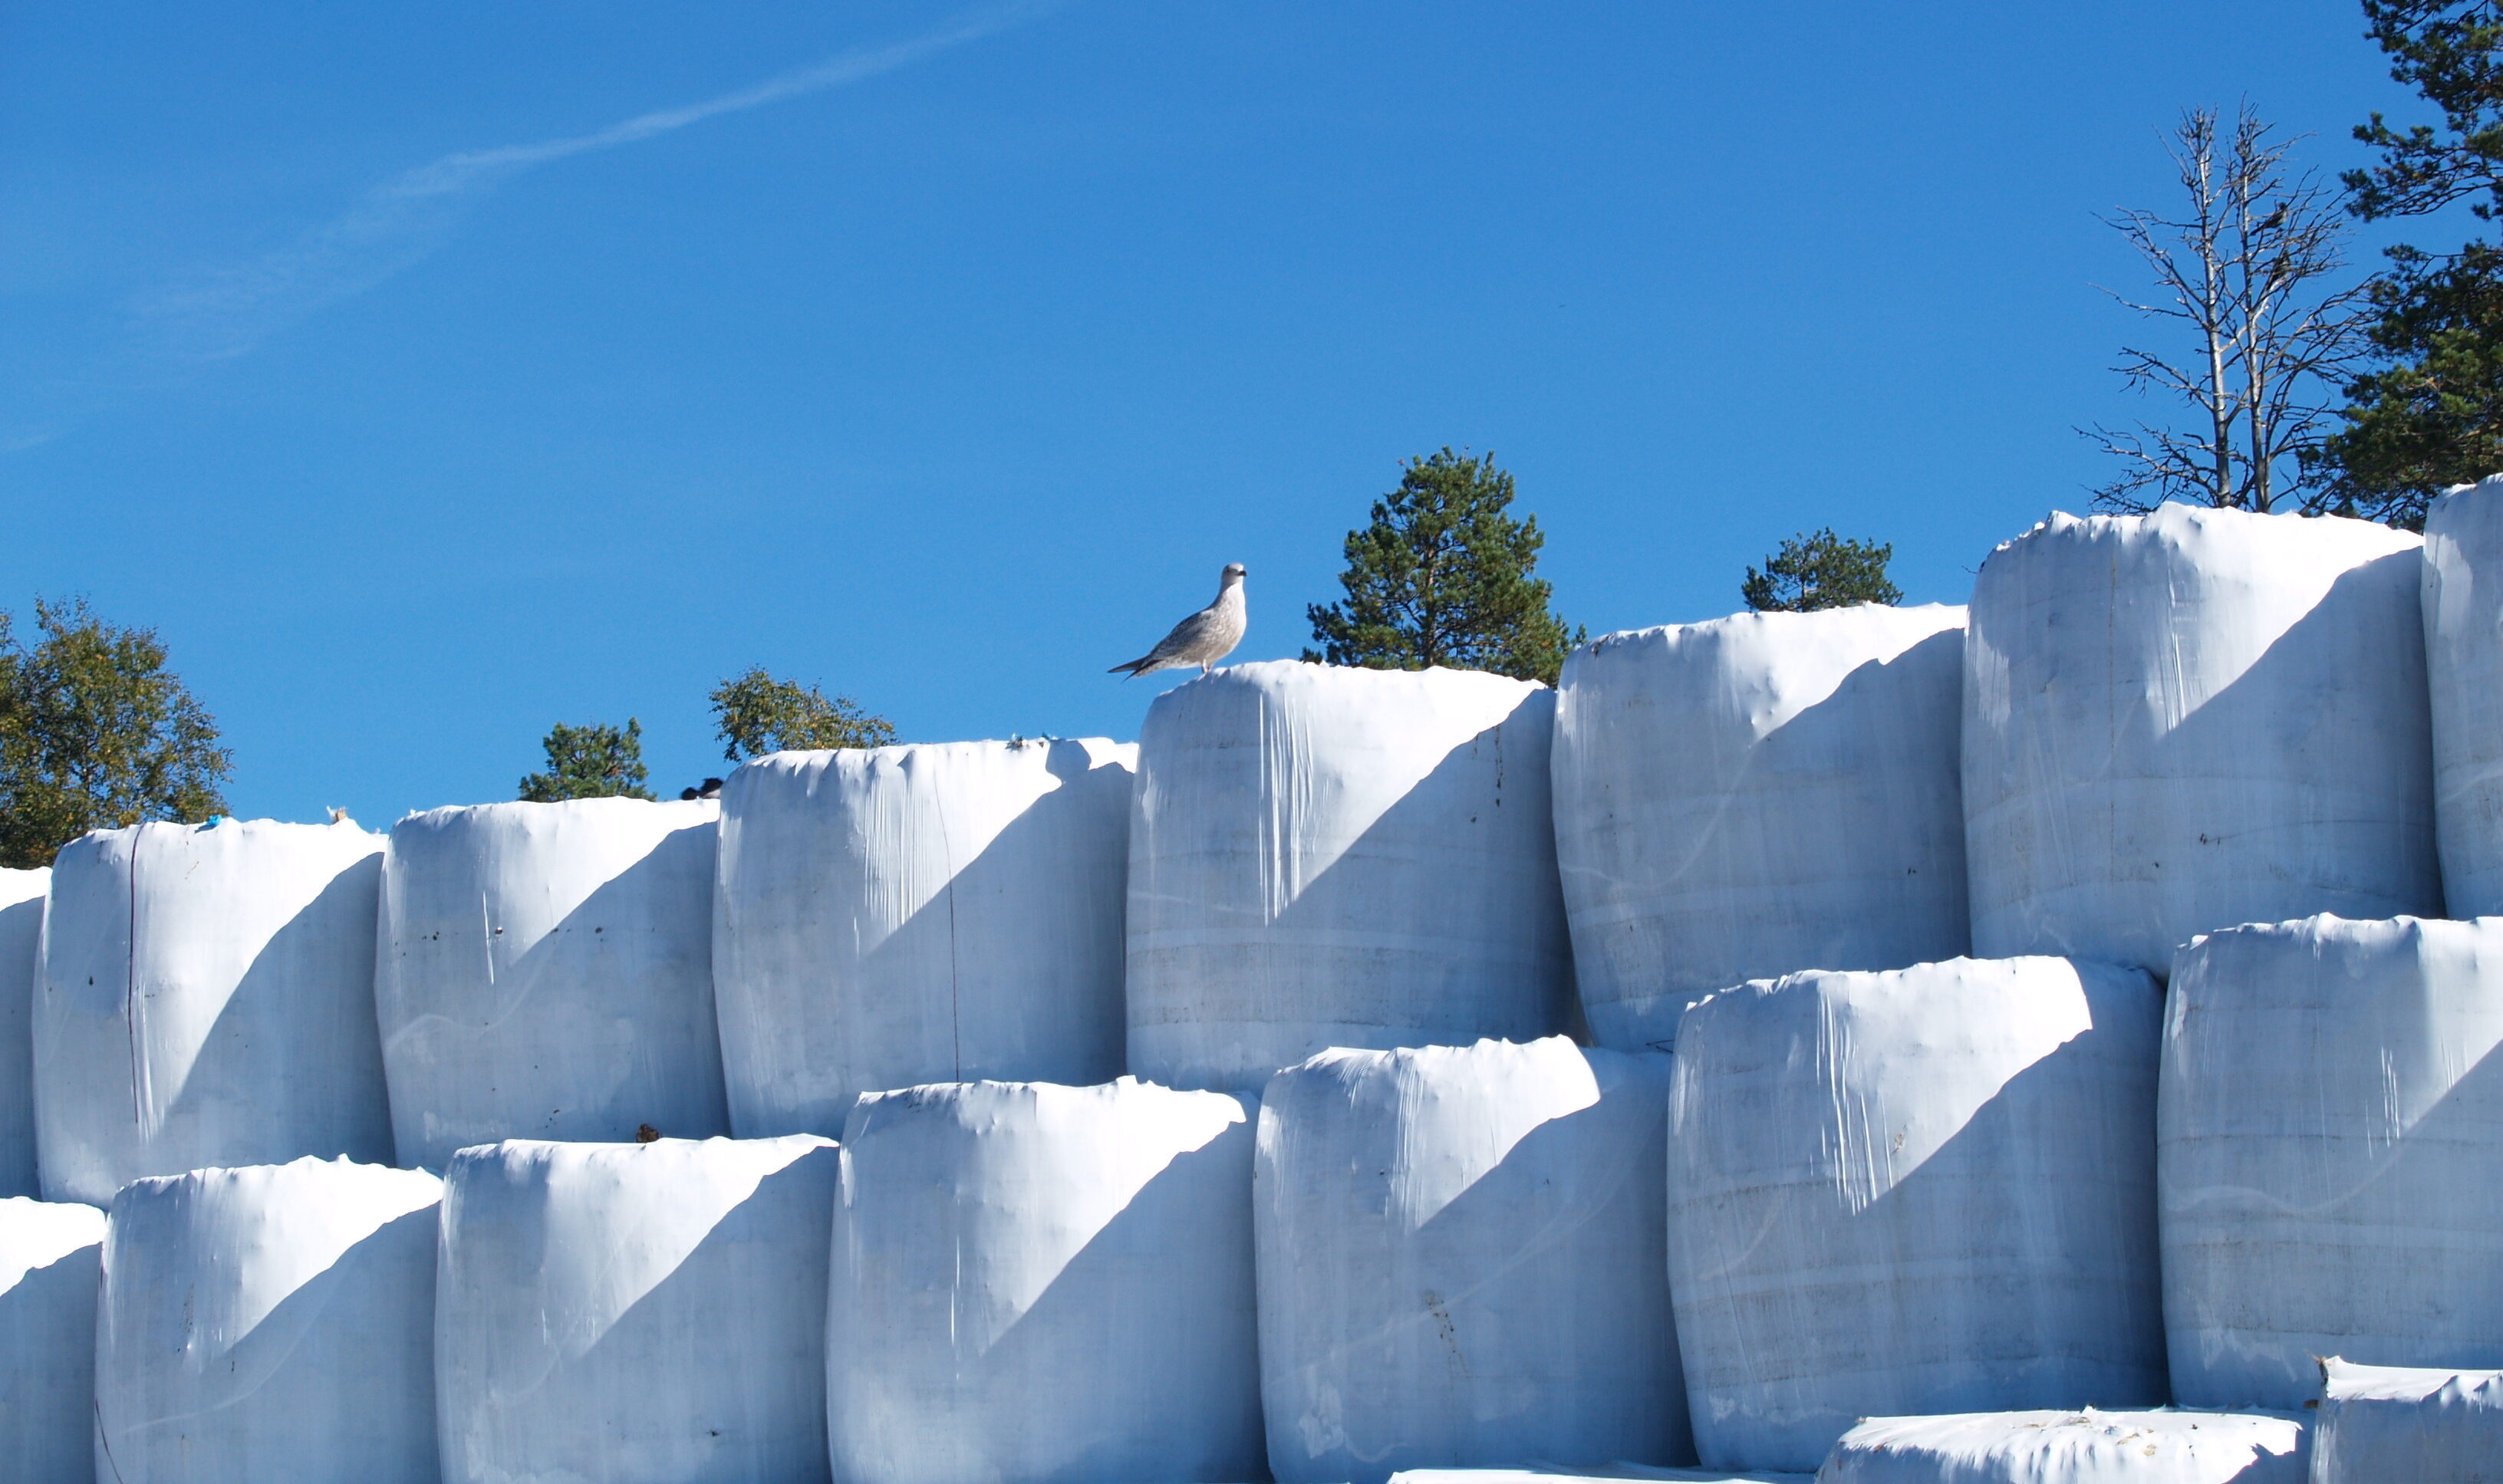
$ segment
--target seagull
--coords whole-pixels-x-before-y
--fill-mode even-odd
[[[1247,572],[1242,563],[1230,563],[1222,569],[1218,595],[1208,607],[1185,618],[1147,655],[1135,660],[1112,667],[1108,673],[1125,673],[1129,676],[1197,664],[1203,674],[1239,645],[1248,625],[1243,583]]]

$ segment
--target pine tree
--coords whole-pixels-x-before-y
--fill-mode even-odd
[[[2446,487],[2503,470],[2503,246],[2474,240],[2448,256],[2403,245],[2389,250],[2390,269],[2373,284],[2373,349],[2383,365],[2349,385],[2345,426],[2326,441],[2320,455],[2336,509],[2419,529],[2428,499]],[[2445,124],[2394,129],[2377,113],[2354,136],[2382,152],[2378,165],[2347,174],[2354,214],[2366,219],[2424,215],[2464,199],[2479,221],[2495,223],[2503,200],[2503,10],[2493,0],[2364,0],[2370,34],[2392,60],[2391,75],[2440,109]]]
[[[827,697],[817,686],[777,679],[758,665],[737,677],[722,681],[708,695],[716,717],[716,737],[726,745],[725,757],[733,762],[780,751],[878,747],[894,743],[897,733],[890,722],[867,712],[848,696]]]
[[[38,598],[34,609],[40,640],[29,647],[15,636],[9,616],[0,613],[0,865],[22,868],[50,865],[58,848],[88,830],[154,821],[198,822],[224,812],[220,787],[232,764],[213,719],[167,666],[167,652],[154,629],[112,626],[96,617],[83,599],[51,604]]]
[[[1398,487],[1372,505],[1370,524],[1346,537],[1342,602],[1307,607],[1318,650],[1305,650],[1304,659],[1384,669],[1460,668],[1556,683],[1566,651],[1583,636],[1551,611],[1552,586],[1533,575],[1544,538],[1533,516],[1517,521],[1507,513],[1515,494],[1514,479],[1488,455],[1474,458],[1448,449],[1406,462]]]
[[[1900,602],[1903,594],[1886,574],[1892,554],[1891,544],[1842,540],[1829,527],[1784,540],[1778,553],[1768,557],[1764,568],[1749,567],[1740,591],[1749,608],[1758,611],[1800,612],[1868,603],[1892,605]]]
[[[548,771],[524,775],[518,796],[525,801],[557,801],[578,798],[612,796],[650,799],[655,795],[647,789],[648,771],[641,758],[639,721],[631,717],[624,728],[600,723],[576,726],[557,723],[543,740]]]

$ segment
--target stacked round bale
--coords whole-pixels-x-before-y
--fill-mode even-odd
[[[394,1145],[375,1019],[374,977],[378,875],[384,840],[348,823],[316,826],[224,820],[196,826],[154,823],[87,834],[61,849],[53,865],[32,1017],[35,1105],[44,1196],[106,1206],[127,1181],[210,1166],[277,1164],[307,1156],[391,1164]]]
[[[1129,858],[1126,987],[1129,1070],[1172,1087],[1248,1090],[1320,1050],[1467,1042],[1488,1034],[1526,1041],[1563,1028],[1572,987],[1550,803],[1549,758],[1555,694],[1542,686],[1473,671],[1373,671],[1282,661],[1235,666],[1165,692],[1143,723]]]
[[[14,1197],[0,1199],[0,1477],[21,1484],[88,1484],[96,1478],[94,1450],[96,1299],[106,1218],[101,1211],[83,1203],[49,1203]]]
[[[39,1195],[33,1088],[34,1067],[31,1012],[38,971],[41,935],[50,869],[0,869],[0,1198]]]
[[[408,815],[393,827],[383,864],[375,996],[399,1162],[440,1171],[459,1148],[509,1138],[631,1141],[642,1128],[698,1139],[728,1132],[711,981],[711,931],[717,805],[609,797],[445,808]]]
[[[996,1078],[1102,1083],[1122,1072],[1121,930],[1134,750],[1102,740],[930,744],[770,756],[740,766],[725,785],[713,958],[732,1126],[743,1138],[801,1131],[837,1135],[859,1094],[935,1082]]]
[[[2417,1484],[2480,1484],[2496,1476],[2498,1460],[2503,1460],[2503,1371],[2371,1366],[2329,1356],[2320,1362],[2322,1382],[2313,1452],[2312,1484],[2383,1484],[2403,1479]]]

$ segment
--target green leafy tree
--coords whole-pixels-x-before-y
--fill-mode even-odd
[[[639,721],[632,717],[623,728],[601,723],[575,726],[557,723],[543,739],[548,770],[523,776],[518,796],[523,800],[546,802],[588,797],[619,796],[643,799],[655,797],[646,786],[649,774],[641,757]]]
[[[1544,538],[1533,516],[1516,522],[1507,512],[1515,494],[1514,479],[1488,455],[1474,458],[1447,448],[1406,463],[1398,488],[1371,505],[1371,523],[1346,537],[1342,602],[1308,606],[1308,618],[1320,650],[1305,650],[1304,659],[1383,669],[1463,668],[1556,683],[1565,652],[1583,636],[1551,611],[1552,586],[1534,575]]]
[[[1903,595],[1887,576],[1892,545],[1840,539],[1830,527],[1785,540],[1761,569],[1750,565],[1741,588],[1743,600],[1755,611],[1803,612],[1860,604],[1898,604]]]
[[[2317,458],[2338,510],[2420,529],[2427,500],[2444,488],[2503,470],[2503,245],[2473,240],[2452,254],[2438,254],[2405,245],[2388,250],[2389,269],[2371,286],[2377,320],[2369,337],[2378,366],[2349,383],[2344,425],[2327,439]],[[2392,78],[2415,88],[2443,115],[2443,124],[2394,128],[2378,113],[2353,132],[2382,154],[2377,165],[2346,174],[2353,213],[2365,220],[2425,215],[2464,200],[2480,222],[2495,223],[2503,199],[2503,10],[2492,0],[2364,0],[2369,33],[2390,58]]]
[[[0,865],[22,868],[49,865],[59,848],[86,831],[154,820],[197,822],[224,812],[220,788],[232,764],[213,719],[167,666],[167,651],[153,629],[111,626],[96,617],[82,598],[53,604],[39,598],[34,605],[38,641],[28,646],[17,636],[8,614],[0,614]]]
[[[716,735],[725,745],[725,757],[733,762],[780,751],[874,748],[894,743],[897,733],[892,724],[868,712],[847,696],[827,697],[817,686],[777,679],[759,665],[714,687],[709,696],[716,718]]]

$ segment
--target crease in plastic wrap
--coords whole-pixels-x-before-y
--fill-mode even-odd
[[[394,1148],[375,1013],[373,973],[382,838],[346,822],[324,826],[224,820],[209,825],[146,824],[88,834],[63,847],[54,860],[32,1022],[39,1168],[44,1197],[105,1206],[127,1180],[204,1167],[280,1164],[305,1156],[392,1164]]]
[[[1271,1073],[1327,1048],[1467,1043],[1485,1035],[1525,1041],[1564,1029],[1573,990],[1549,796],[1554,694],[1543,686],[1475,671],[1374,671],[1278,660],[1231,667],[1165,691],[1143,723],[1127,889],[1128,1069],[1168,1086],[1256,1090]]]
[[[2371,1366],[2329,1357],[2321,1362],[2323,1388],[2314,1430],[2312,1484],[2486,1484],[2503,1477],[2503,1371]]]
[[[459,1148],[509,1138],[630,1141],[645,1124],[669,1135],[701,1138],[729,1131],[712,1000],[710,944],[716,804],[604,797],[442,808],[409,815],[394,826],[383,866],[375,993],[399,1162],[440,1170]]]
[[[2201,932],[2330,911],[2351,916],[2438,915],[2442,900],[2434,849],[2430,730],[2418,590],[2419,537],[2358,520],[2267,516],[2168,504],[2151,516],[2075,518],[2061,513],[1993,552],[1977,577],[1969,614],[1962,773],[1975,955],[2067,954],[2168,972],[2175,947]]]
[[[845,1124],[824,1338],[834,1478],[840,1484],[1233,1484],[1268,1478],[1262,1451],[1251,1208],[1252,1130],[1245,1100],[1219,1093],[1177,1091],[1126,1078],[1096,1088],[992,1082],[919,1087],[864,1096]]]
[[[1816,1476],[1820,1484],[2306,1484],[2310,1469],[2306,1427],[2298,1416],[2256,1412],[2236,1413],[2165,1409],[2143,1411],[2032,1411],[1867,1419],[1845,1433]]]
[[[2024,1408],[2160,1405],[2167,1400],[2154,1212],[2153,1128],[2161,994],[2142,970],[2048,958],[1953,961],[1897,971],[1801,973],[1715,995],[1688,1010],[1675,1058],[1670,1105],[1667,1229],[1670,1285],[1697,1444],[1707,1466],[1809,1470],[1860,1418]]]
[[[1122,925],[1135,747],[1106,741],[1035,739],[777,754],[742,764],[725,785],[714,955],[733,1125],[743,1137],[804,1131],[837,1135],[858,1094],[928,1083],[994,1078],[1091,1084],[1123,1072]]]
[[[306,1158],[282,1165],[205,1169],[132,1182],[116,1197],[106,1233],[95,1314],[94,1478],[122,1484],[286,1480],[291,1484],[436,1484],[432,1350],[438,1180],[428,1172]]]
[[[32,1009],[40,964],[40,939],[50,869],[0,869],[0,1197],[39,1196],[33,1088]]]
[[[0,1478],[15,1484],[94,1484],[96,1473],[93,1441],[96,1298],[106,1219],[102,1211],[82,1203],[47,1203],[24,1197],[0,1197]]]
[[[2430,702],[2437,834],[2450,917],[2459,919],[2503,913],[2503,474],[2455,488],[2431,502],[2425,519],[2421,600]]]
[[[1401,1469],[1541,1461],[1590,1467],[1626,1459],[1664,1466],[1693,1460],[1668,1297],[1663,1227],[1668,1058],[1580,1049],[1560,1035],[1524,1045],[1483,1039],[1470,1047],[1326,1052],[1273,1077],[1262,1096],[1254,1195],[1260,1279],[1260,1349],[1269,1461],[1281,1484],[1378,1484]]]
[[[1970,942],[1959,770],[1964,611],[1958,607],[1865,605],[1806,614],[1766,613],[1607,635],[1568,657],[1560,686],[1553,763],[1557,844],[1579,989],[1593,1033],[1602,1046],[1669,1050],[1684,1007],[1707,993],[1800,969],[1889,969],[1962,956]]]
[[[2168,1001],[2159,1124],[2160,1206],[2172,1380],[2184,1404],[2297,1407],[2319,1395],[2315,1356],[2343,1353],[2378,1365],[2503,1366],[2503,920],[2355,922],[2323,917],[2212,933],[2181,950]]]
[[[770,1139],[603,1144],[511,1141],[460,1151],[446,1170],[434,1350],[443,1484],[596,1480],[602,1484],[810,1484],[827,1480],[822,1336],[836,1149],[828,1139],[800,1135]]]

